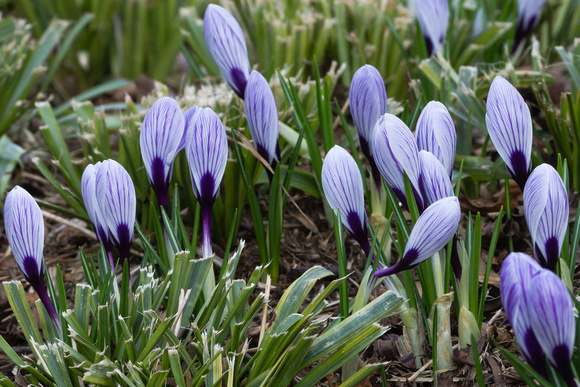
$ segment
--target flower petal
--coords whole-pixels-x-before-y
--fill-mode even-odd
[[[509,174],[518,184],[522,190],[531,171],[531,161],[533,130],[530,110],[517,90],[503,77],[497,76],[492,83],[487,100],[486,124],[491,139],[499,154],[505,163]]]
[[[278,159],[277,151],[279,135],[278,128],[278,112],[274,95],[266,79],[258,71],[252,71],[245,92],[245,109],[248,125],[258,153],[272,165],[273,161]]]
[[[575,322],[573,304],[569,291],[557,275],[548,270],[541,270],[534,275],[523,293],[528,314],[528,318],[534,333],[546,356],[552,365],[557,368],[563,370],[569,367],[574,348],[575,338]]]
[[[197,118],[197,114],[202,110],[200,107],[195,106],[185,111],[184,116],[185,121],[184,130],[184,134],[182,140],[180,144],[180,150],[185,148],[186,144],[187,144],[188,134],[188,129],[192,123]]]
[[[424,0],[419,3],[421,4],[416,4],[415,8],[417,16],[427,47],[429,55],[431,55],[441,49],[447,31],[449,16],[449,8],[447,0]]]
[[[376,124],[373,134],[373,145],[372,150],[376,164],[381,174],[403,205],[407,206],[407,201],[405,195],[404,175],[406,172],[414,192],[416,201],[420,211],[424,209],[424,201],[420,192],[419,175],[419,166],[418,149],[415,139],[406,124],[397,117],[388,113],[380,117]]]
[[[204,35],[207,46],[211,55],[218,66],[223,76],[237,94],[243,98],[247,80],[250,74],[250,66],[247,54],[247,50],[245,38],[242,30],[236,19],[226,10],[220,6],[215,4],[210,4],[206,10],[204,18]]]
[[[455,127],[452,119],[447,109],[442,103],[435,101],[431,101],[426,106],[419,117],[415,133],[419,150],[425,150],[433,154],[444,166],[448,175],[451,175],[453,168],[456,149],[457,137]]]
[[[534,247],[536,258],[542,266],[554,271],[558,262],[568,226],[569,206],[567,191],[559,174],[554,168],[547,164],[542,164],[534,169],[527,182],[524,191],[524,211]]]
[[[20,270],[26,279],[34,286],[38,285],[38,281],[43,280],[45,271],[45,263],[43,258],[44,236],[44,223],[42,213],[40,208],[32,196],[24,189],[16,185],[7,195],[4,207],[4,222],[6,235],[16,261]]]
[[[103,163],[98,162],[95,164],[89,164],[84,170],[81,181],[81,191],[86,210],[93,225],[99,241],[106,246],[109,246],[111,237],[103,215],[97,198],[96,179],[97,173]]]
[[[133,238],[135,221],[136,207],[136,197],[134,185],[128,172],[117,162],[113,160],[105,160],[101,165],[96,174],[97,199],[113,242],[120,254],[122,258],[128,258],[130,245]]]
[[[224,127],[220,119],[212,109],[208,108],[204,108],[196,115],[196,119],[192,122],[188,128],[188,137],[186,148],[186,153],[192,181],[194,193],[202,205],[211,205],[217,197],[221,181],[226,168],[228,151],[227,138]]]
[[[185,121],[184,116],[178,104],[174,99],[167,97],[162,97],[155,102],[151,107],[144,118],[140,136],[140,143],[142,156],[149,180],[157,195],[166,195],[171,179],[174,160],[180,149],[185,130]]]
[[[461,218],[461,210],[457,197],[449,197],[439,200],[428,207],[418,219],[408,239],[403,256],[396,264],[388,268],[375,272],[375,276],[381,277],[394,274],[417,266],[440,250],[452,239],[456,232]]]
[[[454,193],[449,175],[439,160],[431,153],[424,150],[419,151],[420,171],[421,178],[420,179],[421,192],[427,204],[431,204],[442,198],[454,196]]]
[[[340,210],[341,219],[344,225],[360,244],[367,239],[367,218],[365,209],[363,180],[359,169],[354,159],[346,150],[336,144],[326,155],[322,168],[321,177],[323,190],[330,207],[335,211]]]
[[[356,71],[352,79],[349,94],[349,103],[352,116],[357,132],[361,149],[365,156],[370,160],[372,159],[371,147],[372,133],[376,123],[381,116],[387,112],[387,95],[385,85],[381,75],[377,69],[370,65],[364,65]]]
[[[523,39],[535,28],[541,17],[543,7],[546,1],[544,0],[518,0],[518,12],[516,26],[516,30],[514,46],[514,51],[515,51]]]

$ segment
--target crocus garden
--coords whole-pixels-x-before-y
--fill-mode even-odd
[[[285,0],[281,1],[111,0],[0,0],[0,299],[0,386],[453,386],[580,386],[579,222],[577,218],[580,184],[580,0]]]

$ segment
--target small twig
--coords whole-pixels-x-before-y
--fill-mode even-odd
[[[267,321],[267,317],[269,298],[270,294],[271,282],[271,278],[268,274],[267,276],[264,301],[264,303],[262,313],[262,318],[260,332],[259,336],[258,347],[259,347],[263,338],[265,332]]]
[[[42,213],[44,217],[52,220],[75,229],[79,231],[90,238],[96,240],[97,238],[94,232],[91,231],[84,227],[78,225],[66,219],[43,210],[42,209]]]
[[[433,361],[431,358],[430,360],[412,375],[408,380],[409,382],[413,382],[417,377],[429,367],[432,365]],[[457,349],[459,344],[457,344],[453,346],[452,349]]]
[[[333,129],[336,129],[341,121],[340,116],[337,116],[333,124]],[[349,100],[347,100],[343,106],[341,110],[344,116],[344,113],[345,115],[347,109],[349,106]],[[345,128],[344,128],[345,130],[347,129]]]

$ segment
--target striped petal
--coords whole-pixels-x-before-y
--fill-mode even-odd
[[[449,11],[448,0],[417,0],[415,7],[417,17],[427,46],[427,50],[430,56],[440,50],[441,50],[448,26],[449,16]]]
[[[453,196],[454,194],[450,178],[445,168],[437,158],[431,153],[424,150],[419,151],[420,171],[420,180],[421,192],[425,200],[428,205],[433,203],[440,199]]]
[[[492,83],[487,100],[486,122],[489,135],[500,156],[505,163],[508,173],[518,184],[522,190],[531,171],[531,161],[533,130],[530,110],[517,90],[503,77],[497,76]]]
[[[443,165],[447,171],[448,176],[452,173],[456,149],[457,137],[455,127],[452,119],[447,109],[442,103],[435,101],[431,101],[426,106],[419,117],[415,133],[418,147],[419,150],[425,150],[433,154]]]
[[[245,109],[248,125],[258,153],[272,165],[274,161],[278,161],[278,157],[277,153],[279,136],[278,127],[278,112],[275,98],[266,79],[258,71],[252,71],[245,92]]]
[[[32,196],[24,189],[16,185],[7,195],[4,207],[4,220],[6,235],[16,261],[20,270],[28,282],[35,286],[39,280],[44,278],[45,268],[45,264],[43,256],[44,238],[44,222],[41,210]]]
[[[336,144],[326,155],[322,168],[321,176],[323,191],[330,206],[335,212],[339,210],[343,224],[347,229],[360,244],[368,243],[367,236],[367,217],[365,209],[363,180],[359,169],[354,159],[346,150]]]
[[[188,134],[188,129],[192,124],[197,117],[197,115],[202,109],[199,107],[195,106],[185,111],[184,116],[185,121],[184,130],[184,134],[180,143],[180,150],[185,148],[187,142]]]
[[[211,55],[218,66],[223,76],[235,92],[243,99],[248,78],[250,74],[250,66],[247,54],[247,50],[245,38],[242,30],[236,19],[225,9],[215,4],[210,4],[206,10],[204,18],[204,35],[207,46]]]
[[[180,147],[185,131],[185,121],[184,116],[178,104],[174,99],[167,97],[162,97],[155,102],[149,110],[144,118],[140,136],[140,143],[142,156],[149,180],[158,198],[160,204],[167,205],[167,193],[171,179],[173,164]]]
[[[502,265],[500,276],[500,285],[501,299],[509,322],[516,336],[522,355],[526,361],[542,374],[545,375],[545,356],[537,339],[534,333],[527,313],[527,309],[523,297],[525,290],[529,285],[532,277],[542,269],[534,259],[523,253],[512,253],[507,256]]]
[[[518,0],[518,13],[517,17],[514,50],[515,51],[525,37],[535,28],[539,21],[542,13],[542,10],[546,0]]]
[[[352,79],[349,94],[349,103],[352,116],[357,132],[361,149],[367,158],[372,161],[371,145],[372,137],[372,133],[376,123],[381,116],[387,112],[387,95],[385,85],[381,75],[377,69],[370,65],[364,65],[356,71]]]
[[[396,264],[388,268],[375,272],[375,276],[381,277],[391,275],[405,270],[414,268],[443,248],[452,239],[456,232],[461,218],[461,211],[458,199],[455,197],[448,197],[437,201],[428,207],[418,219],[408,239],[403,256]]]
[[[208,108],[203,108],[197,115],[195,120],[191,122],[188,128],[188,138],[186,146],[186,153],[192,181],[194,193],[202,205],[209,206],[214,202],[218,194],[221,181],[226,168],[228,151],[227,138],[224,127],[220,119],[212,109]]]
[[[570,371],[570,362],[574,350],[575,334],[575,323],[573,303],[569,291],[557,275],[548,270],[542,270],[533,276],[523,294],[528,314],[528,318],[534,333],[543,351],[551,364],[558,369],[565,378]]]
[[[416,201],[420,211],[425,208],[424,201],[420,193],[420,186],[419,181],[420,177],[418,151],[417,145],[415,139],[406,124],[397,117],[388,113],[379,118],[373,133],[373,145],[372,150],[376,164],[382,176],[404,206],[408,206],[405,194],[404,175],[406,172],[414,192]]]
[[[95,164],[89,164],[84,170],[81,181],[81,191],[86,210],[93,225],[99,241],[106,246],[110,246],[111,241],[111,237],[103,215],[97,198],[96,179],[97,174],[102,164],[100,161]]]
[[[134,185],[128,172],[117,162],[113,160],[105,160],[101,165],[96,175],[97,199],[110,234],[112,238],[112,242],[119,252],[122,258],[128,258],[130,246],[133,238],[135,221],[136,207],[136,197]]]
[[[542,266],[554,271],[558,262],[568,225],[569,209],[568,195],[562,179],[556,170],[548,164],[542,164],[534,169],[525,186],[524,193],[524,209],[534,248],[536,258]]]

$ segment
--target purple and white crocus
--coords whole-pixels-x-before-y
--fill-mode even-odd
[[[449,18],[449,9],[448,0],[417,0],[415,3],[415,8],[419,24],[426,43],[428,54],[431,55],[441,50],[448,26]]]
[[[356,71],[353,77],[349,93],[349,103],[351,112],[357,133],[361,150],[370,163],[372,176],[379,193],[382,184],[380,173],[376,165],[372,152],[372,134],[376,123],[381,116],[387,112],[387,95],[385,85],[381,75],[377,69],[370,65],[364,65]]]
[[[335,212],[340,211],[341,219],[344,226],[355,239],[367,255],[370,253],[371,248],[368,238],[367,216],[365,208],[363,179],[359,169],[353,157],[342,147],[335,145],[327,154],[324,160],[321,172],[321,179],[323,191],[330,206]]]
[[[405,183],[404,176],[406,174],[411,184],[417,205],[420,212],[424,210],[426,206],[424,199],[421,194],[420,183],[420,169],[417,144],[415,138],[410,130],[404,122],[394,115],[387,113],[380,117],[376,124],[373,134],[372,141],[372,152],[377,166],[382,176],[393,191],[401,203],[408,208],[405,192]]]
[[[204,18],[204,35],[206,43],[210,53],[220,70],[225,79],[240,98],[244,98],[245,89],[250,75],[250,64],[248,59],[246,43],[243,31],[236,19],[226,10],[221,6],[214,4],[210,4],[206,10]]]
[[[188,137],[186,147],[186,152],[194,193],[201,206],[202,231],[203,237],[202,248],[204,258],[213,255],[211,244],[211,231],[210,233],[212,207],[218,195],[221,182],[226,168],[228,152],[227,139],[225,129],[220,119],[212,109],[204,108],[197,113],[194,120],[190,121],[188,129]]]
[[[419,151],[420,171],[420,187],[422,195],[428,206],[438,200],[448,197],[454,196],[454,193],[451,181],[448,173],[442,163],[438,160],[436,156],[429,152],[424,150]]]
[[[455,126],[447,108],[441,103],[437,101],[430,101],[425,107],[421,113],[418,120],[415,133],[418,149],[427,151],[433,154],[445,168],[450,177],[453,169],[456,148],[457,138]]]
[[[489,92],[486,106],[487,110],[486,117],[486,123],[489,135],[500,156],[505,163],[508,173],[523,191],[532,167],[531,160],[533,133],[532,121],[530,111],[520,93],[503,77],[497,76],[492,83]]]
[[[279,149],[278,112],[275,98],[267,80],[258,71],[252,71],[247,84],[244,95],[246,116],[251,135],[257,151],[270,165],[274,170],[279,159]]]
[[[534,169],[525,185],[523,198],[524,204],[524,210],[534,249],[535,256],[541,266],[554,271],[558,262],[568,226],[569,208],[567,191],[559,174],[553,167],[547,164],[542,164]]]
[[[529,286],[532,276],[540,271],[541,268],[536,261],[529,256],[523,253],[512,253],[507,256],[502,265],[500,276],[500,285],[501,299],[509,322],[516,336],[523,358],[536,370],[542,375],[546,376],[545,358],[544,354],[533,330],[531,324],[524,299],[524,294]]]
[[[176,155],[184,145],[185,123],[185,118],[179,106],[175,100],[169,97],[162,97],[153,104],[144,118],[140,136],[141,153],[150,183],[155,193],[159,203],[168,213],[168,191],[172,176],[173,165]]]
[[[4,208],[4,221],[7,238],[18,266],[25,279],[29,282],[37,293],[56,329],[60,336],[62,333],[62,327],[59,315],[49,297],[45,279],[46,266],[43,255],[44,239],[44,223],[41,209],[31,195],[23,188],[16,186],[7,195]]]
[[[544,4],[545,4],[546,0],[518,0],[518,10],[514,45],[512,52],[516,51],[524,39],[532,32],[539,22]]]
[[[88,166],[83,174],[82,183],[82,194],[84,203],[99,239],[104,245],[107,252],[112,273],[115,265],[111,247],[116,247],[122,261],[128,259],[130,248],[134,233],[136,210],[136,197],[134,185],[128,172],[117,162],[113,160],[106,160],[101,163]]]
[[[461,218],[461,211],[459,201],[455,196],[441,199],[430,205],[420,216],[414,226],[408,239],[402,258],[394,265],[384,269],[375,271],[375,276],[381,277],[395,274],[402,271],[414,268],[439,251],[452,239],[456,232]]]

